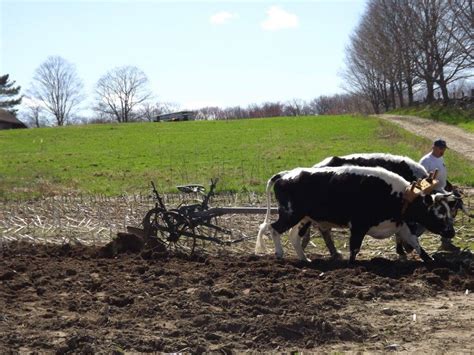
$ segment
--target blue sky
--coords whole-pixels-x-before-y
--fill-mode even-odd
[[[0,73],[7,73],[25,89],[29,88],[35,69],[51,55],[59,55],[74,64],[83,83],[90,103],[95,83],[103,74],[117,66],[134,65],[146,73],[157,101],[178,103],[181,107],[190,109],[209,105],[228,106],[275,101],[287,101],[295,98],[309,100],[320,95],[342,92],[342,80],[338,74],[343,69],[344,49],[365,8],[365,0],[325,1],[185,1],[48,1],[0,0]]]

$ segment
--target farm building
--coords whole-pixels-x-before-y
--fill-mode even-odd
[[[19,120],[12,114],[8,111],[1,109],[0,110],[0,130],[5,129],[28,128],[27,127],[24,123]]]
[[[195,120],[195,112],[191,111],[182,111],[178,112],[165,114],[163,114],[156,116],[155,122],[179,121],[181,121]]]

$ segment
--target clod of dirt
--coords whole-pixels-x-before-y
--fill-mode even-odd
[[[166,252],[166,248],[159,240],[152,238],[146,238],[130,233],[122,233],[117,233],[117,237],[102,248],[99,253],[101,256],[110,258],[124,253],[137,253],[142,252],[142,257],[149,259],[157,256],[161,256]]]
[[[12,280],[16,274],[14,271],[8,271],[0,275],[0,281]]]
[[[91,343],[93,343],[94,339],[87,335],[75,335],[71,337],[66,341],[66,346],[60,348],[57,352],[57,354],[66,354],[72,352],[77,352],[85,354],[94,354],[94,349]]]
[[[198,296],[199,300],[206,303],[211,303],[211,302],[213,298],[212,293],[208,290],[201,290],[200,292],[199,290]]]
[[[110,297],[106,300],[108,304],[121,308],[122,307],[124,307],[134,303],[134,298],[127,296],[114,296]]]

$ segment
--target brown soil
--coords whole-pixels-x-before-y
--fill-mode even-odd
[[[152,251],[140,240],[122,236],[119,242],[105,248],[16,242],[0,244],[0,353],[11,351],[42,351],[62,353],[117,353],[129,351],[192,352],[218,351],[225,353],[244,350],[271,351],[309,350],[314,351],[396,351],[448,352],[473,351],[473,296],[468,290],[474,290],[473,256],[467,251],[459,255],[437,254],[435,263],[429,266],[417,261],[402,262],[379,258],[358,261],[352,268],[343,261],[331,261],[320,257],[309,264],[300,264],[293,259],[277,260],[270,256],[259,257],[247,254],[223,254],[218,256],[190,257],[170,254],[156,245]]]

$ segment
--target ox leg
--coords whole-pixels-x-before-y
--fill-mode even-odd
[[[403,246],[403,243],[398,241],[396,243],[396,251],[398,255],[400,260],[402,261],[406,261],[407,259],[407,255]]]
[[[302,221],[301,223],[291,229],[289,235],[289,239],[293,246],[299,259],[302,261],[312,262],[311,261],[310,259],[306,257],[302,244],[302,241],[300,237],[300,233],[302,229],[306,227],[307,224],[311,224],[308,222]]]
[[[275,255],[279,258],[283,258],[283,249],[281,243],[281,233],[277,232],[273,227],[273,226],[269,224],[264,223],[260,225],[255,248],[255,254],[259,255],[267,251],[263,240],[263,236],[265,232],[269,229],[275,248]]]
[[[275,247],[275,254],[277,258],[283,258],[283,249],[281,243],[281,235],[296,225],[304,218],[304,216],[288,215],[281,212],[277,221],[271,224],[271,233],[272,237]],[[296,236],[297,234],[298,228],[294,228],[296,232]],[[301,242],[299,241],[299,248],[301,248]]]
[[[433,260],[430,255],[426,253],[426,252],[420,245],[417,236],[412,234],[409,228],[405,223],[397,234],[403,241],[409,245],[414,248],[417,253],[421,258],[424,262],[429,262],[433,261]]]
[[[407,256],[405,250],[403,246],[403,243],[400,236],[399,236],[397,232],[396,237],[396,251],[401,261],[405,261],[407,260]]]
[[[277,232],[273,227],[269,227],[271,228],[271,236],[273,240],[275,248],[275,256],[280,259],[283,258],[283,250],[281,242],[281,233]]]
[[[353,264],[355,261],[356,257],[360,250],[362,242],[368,230],[369,229],[365,229],[359,228],[360,229],[352,228],[351,227],[350,244],[350,255],[349,264]]]
[[[425,263],[428,263],[433,262],[433,258],[420,246],[420,254],[419,254],[422,259]]]
[[[309,243],[310,239],[311,227],[311,222],[308,222],[298,229],[300,230],[299,231],[298,234],[301,239],[301,243],[303,250],[306,248]]]
[[[331,234],[331,229],[325,229],[319,228],[321,234],[328,250],[329,250],[332,259],[342,259],[342,255],[336,248],[333,241]]]

